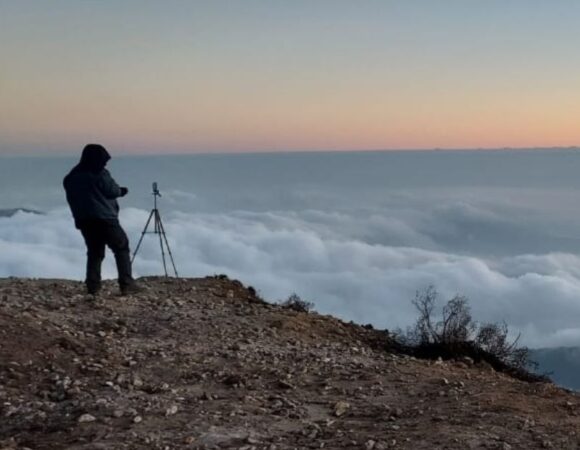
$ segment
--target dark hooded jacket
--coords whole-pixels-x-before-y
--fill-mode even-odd
[[[80,162],[73,168],[65,178],[63,182],[67,200],[75,220],[76,226],[80,228],[83,221],[94,220],[116,221],[118,217],[119,207],[116,199],[122,195],[121,189],[104,167],[111,157],[105,148],[96,144],[89,144],[83,150]]]

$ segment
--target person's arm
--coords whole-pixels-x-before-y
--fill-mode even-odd
[[[104,196],[110,199],[115,199],[122,196],[126,194],[126,187],[125,190],[118,185],[107,170],[103,170],[103,171],[99,179],[98,187]]]

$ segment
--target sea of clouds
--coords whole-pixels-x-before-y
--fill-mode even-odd
[[[525,342],[537,346],[573,345],[580,341],[580,258],[573,254],[557,253],[480,258],[427,248],[433,239],[394,221],[374,216],[369,223],[367,232],[377,240],[382,232],[401,242],[414,239],[425,244],[423,248],[407,245],[386,245],[340,234],[332,225],[333,221],[340,221],[357,231],[356,220],[337,213],[331,214],[316,211],[259,213],[239,211],[230,213],[169,213],[164,218],[166,229],[179,272],[183,276],[201,276],[224,273],[254,286],[269,300],[283,299],[293,292],[315,302],[318,311],[337,314],[343,318],[390,328],[409,325],[416,315],[409,303],[417,290],[433,284],[442,294],[442,300],[460,292],[470,297],[475,318],[482,321],[504,321],[524,334]],[[85,256],[81,235],[73,228],[69,211],[63,208],[50,211],[45,215],[18,213],[13,217],[0,219],[0,276],[15,276],[83,279]],[[160,274],[162,270],[159,244],[155,236],[146,236],[135,264],[136,275]],[[149,214],[147,210],[128,208],[122,213],[122,222],[135,245]],[[114,259],[108,256],[104,265],[104,277],[115,277]]]
[[[513,333],[522,332],[522,342],[533,347],[576,345],[580,344],[580,245],[574,233],[580,220],[574,206],[578,199],[576,188],[557,186],[454,186],[444,185],[392,187],[386,192],[374,183],[344,187],[340,182],[325,186],[324,180],[310,183],[286,181],[280,186],[252,181],[245,184],[242,176],[237,185],[220,191],[207,184],[188,191],[183,181],[177,190],[171,187],[171,179],[163,180],[168,189],[160,201],[167,236],[181,276],[196,277],[223,273],[255,287],[267,300],[283,300],[293,292],[315,303],[317,311],[384,328],[407,327],[416,317],[411,301],[417,291],[434,284],[443,301],[458,293],[469,297],[474,317],[480,321],[506,321]],[[74,227],[58,185],[54,185],[54,203],[41,214],[20,212],[10,217],[0,217],[0,276],[84,279],[85,251],[80,233]],[[135,247],[149,213],[147,194],[140,201],[123,200],[121,221]],[[162,273],[159,241],[147,235],[133,268],[138,276]],[[104,277],[115,278],[114,260],[109,253],[103,268]],[[5,206],[27,196],[19,188],[17,197],[0,197]],[[120,178],[131,179],[130,173],[119,170]],[[17,205],[41,207],[41,202]],[[139,196],[133,189],[129,195]]]

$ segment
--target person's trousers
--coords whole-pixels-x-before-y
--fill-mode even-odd
[[[78,225],[84,239],[87,249],[86,286],[89,292],[94,293],[100,289],[101,285],[101,268],[102,262],[105,256],[105,247],[108,246],[114,254],[118,273],[118,281],[121,288],[131,285],[133,282],[129,243],[127,236],[125,232],[118,221],[92,220],[82,222]]]

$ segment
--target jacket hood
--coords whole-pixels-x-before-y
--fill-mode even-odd
[[[106,166],[107,162],[111,159],[110,155],[104,147],[98,144],[88,144],[83,150],[81,158],[79,163],[77,167],[81,170],[84,170],[94,172],[98,172],[102,170]]]

